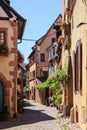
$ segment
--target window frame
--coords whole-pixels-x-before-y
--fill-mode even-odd
[[[42,53],[40,55],[40,61],[43,62],[45,61],[45,55],[46,54]]]
[[[0,28],[0,32],[3,32],[4,34],[4,42],[0,44],[4,44],[6,47],[8,45],[7,38],[7,32],[8,28]]]
[[[82,89],[82,45],[81,40],[78,40],[77,42],[76,51],[73,51],[72,54],[72,62],[73,76],[73,90],[77,91],[75,92],[80,92]]]

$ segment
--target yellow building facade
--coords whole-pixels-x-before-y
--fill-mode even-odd
[[[72,75],[69,75],[72,77],[73,89],[73,107],[71,109],[71,122],[75,122],[75,123],[79,124],[79,125],[82,129],[83,130],[87,130],[87,96],[87,1],[85,0],[65,0],[67,1],[63,1],[63,16],[65,17],[66,25],[67,23],[67,19],[68,19],[71,25],[71,37],[70,35],[71,41],[70,52],[72,68]],[[68,9],[69,10],[68,15],[66,13],[66,9]],[[64,36],[64,31],[63,34]],[[69,14],[69,18],[68,16]]]

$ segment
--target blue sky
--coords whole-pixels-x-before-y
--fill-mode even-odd
[[[23,17],[27,20],[24,33],[23,38],[24,39],[33,39],[37,40],[41,37],[47,32],[49,28],[53,23],[58,16],[62,11],[62,0],[11,0],[11,6]],[[23,40],[18,46],[18,48],[24,56],[25,58],[25,62],[28,63],[27,57],[28,57],[32,50],[31,47],[32,49],[32,47],[35,43],[35,41],[25,41]]]

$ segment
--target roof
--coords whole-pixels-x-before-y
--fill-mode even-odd
[[[35,50],[32,50],[32,51],[28,57],[28,60],[35,52]]]
[[[32,47],[32,51],[30,55],[27,57],[30,58],[35,52],[36,46],[42,44],[43,41],[46,37],[51,29],[52,28],[54,27],[54,23],[61,17],[62,19],[62,15],[60,14],[56,19],[47,32],[47,33],[37,40],[35,45]]]
[[[39,43],[41,44],[50,31],[53,26],[54,28],[54,23],[61,17],[62,19],[62,15],[60,14],[53,23],[50,27],[48,31],[46,33],[42,38],[41,42]]]
[[[43,36],[37,40],[35,45],[32,47],[32,51],[28,57],[29,58],[34,54],[35,50],[37,47],[37,45],[39,45],[41,41],[42,41],[44,37]]]
[[[26,20],[17,12],[9,5],[11,4],[8,4],[7,0],[0,0],[0,5],[3,10],[7,16],[4,17],[4,16],[1,17],[0,15],[0,20],[7,20],[5,19],[10,20],[11,20],[15,22],[18,21],[18,39],[22,39],[25,26],[26,22]]]
[[[26,71],[26,64],[22,63],[18,63],[18,67],[25,71]]]
[[[36,45],[40,45],[40,44],[44,38],[46,36],[44,35],[36,41]]]

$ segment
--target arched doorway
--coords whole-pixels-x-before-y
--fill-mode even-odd
[[[4,105],[4,91],[3,84],[0,80],[0,112],[1,112]]]

